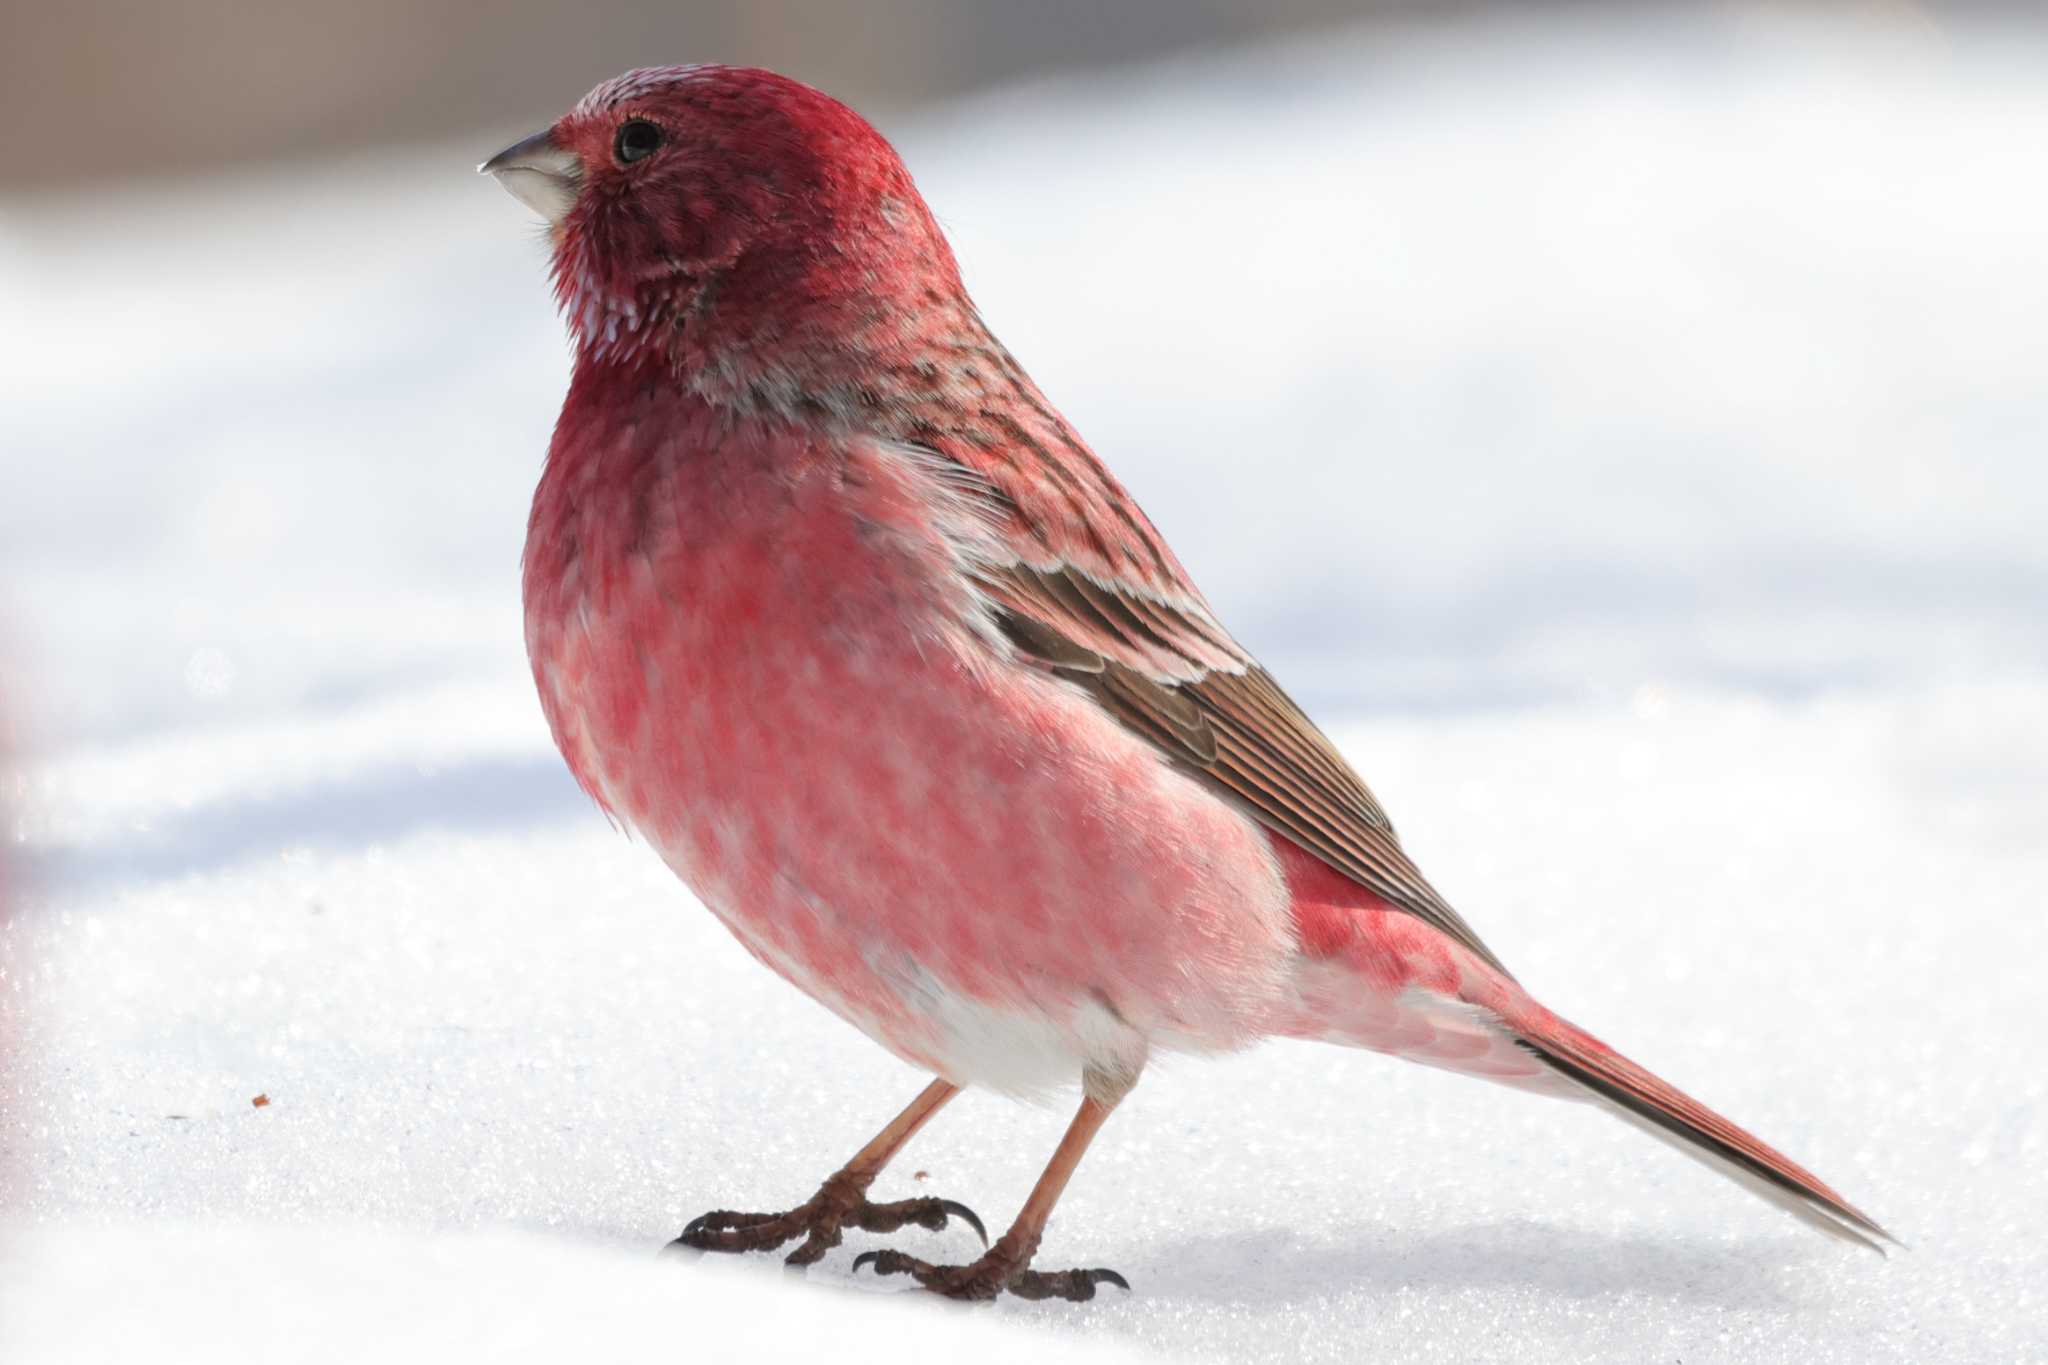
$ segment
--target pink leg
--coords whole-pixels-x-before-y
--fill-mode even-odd
[[[965,1265],[934,1265],[892,1250],[867,1251],[855,1260],[854,1268],[870,1264],[878,1274],[910,1274],[929,1290],[958,1299],[990,1299],[1005,1291],[1030,1299],[1060,1298],[1081,1301],[1093,1298],[1098,1284],[1109,1283],[1128,1290],[1128,1282],[1114,1271],[1099,1268],[1043,1272],[1029,1269],[1050,1215],[1092,1139],[1122,1096],[1119,1092],[1110,1099],[1084,1098],[1071,1124],[1011,1228],[980,1259]]]

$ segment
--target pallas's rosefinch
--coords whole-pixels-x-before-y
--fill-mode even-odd
[[[1811,1173],[1535,1002],[1405,855],[1384,811],[1343,757],[1222,625],[1144,513],[987,328],[964,290],[953,255],[897,154],[863,118],[821,93],[766,71],[694,66],[638,70],[602,84],[546,131],[483,166],[551,223],[554,287],[575,340],[573,375],[531,511],[524,561],[526,641],[544,710],[566,761],[596,802],[639,833],[755,957],[935,1080],[811,1199],[783,1214],[706,1213],[677,1239],[697,1249],[767,1249],[803,1237],[790,1262],[816,1262],[849,1225],[879,1231],[973,1216],[949,1200],[867,1201],[877,1171],[963,1085],[1022,1094],[1079,1081],[1078,1114],[1011,1229],[973,1263],[936,1266],[891,1249],[857,1259],[952,1296],[1090,1297],[1114,1272],[1030,1268],[1047,1217],[1092,1137],[1156,1051],[1216,1053],[1271,1036],[1329,1040],[1610,1108],[1834,1235],[1875,1246],[1885,1232]]]

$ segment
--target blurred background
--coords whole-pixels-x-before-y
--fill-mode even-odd
[[[1885,1280],[1825,1261],[1707,1181],[1615,1203],[1609,1191],[1677,1177],[1649,1145],[1590,1126],[1566,1170],[1555,1112],[1367,1060],[1290,1050],[1149,1081],[1097,1191],[1131,1203],[1074,1214],[1089,1250],[1147,1285],[1112,1330],[1173,1354],[1350,1359],[1340,1323],[1400,1354],[1491,1354],[1503,1330],[1540,1358],[1601,1342],[1628,1358],[1993,1359],[2048,1353],[2024,1286],[2048,1275],[2030,1231],[2048,1216],[2048,1081],[1991,1053],[1959,1063],[1940,1040],[2032,1036],[2048,882],[2048,181],[2048,25],[2036,5],[1368,3],[1364,0],[776,3],[6,4],[0,7],[0,709],[0,895],[14,898],[0,946],[0,1168],[13,1218],[45,1239],[0,1275],[31,1346],[68,1340],[121,1264],[91,1229],[112,1226],[173,1258],[193,1227],[370,1225],[379,1236],[542,1228],[627,1250],[655,1245],[701,1207],[792,1194],[844,1137],[786,1126],[788,1114],[867,1114],[912,1078],[746,960],[649,857],[606,831],[552,753],[524,667],[517,569],[525,515],[568,368],[537,226],[473,166],[624,67],[698,59],[770,64],[847,98],[904,151],[993,326],[1141,499],[1226,619],[1353,754],[1433,876],[1532,985],[1814,1163],[1926,1249]],[[265,1279],[306,1245],[229,1239],[139,1310],[190,1330],[209,1283],[308,1305],[333,1282]],[[923,1164],[1021,1197],[1056,1120],[963,1106],[1024,1133],[1014,1153],[939,1125]],[[1314,1214],[1247,1190],[1184,1225],[1184,1190],[1225,1188],[1243,1151],[1316,1188]],[[441,1253],[379,1243],[362,1256],[431,1283]],[[1291,1289],[1259,1297],[1238,1272],[1248,1258]]]
[[[694,59],[759,64],[792,73],[867,110],[899,111],[1046,71],[1097,71],[1166,54],[1360,25],[1427,24],[1528,7],[1473,0],[1124,0],[1110,5],[1082,0],[866,0],[858,5],[792,0],[601,0],[575,5],[497,4],[479,0],[372,0],[348,6],[185,0],[164,4],[96,0],[62,7],[9,0],[0,70],[0,184],[38,187],[177,175],[229,163],[442,139],[461,129],[489,129],[535,115],[537,99],[589,86],[625,67]],[[1831,9],[1926,29],[1965,8],[1916,0],[1847,0]],[[1785,8],[1757,0],[1713,0],[1698,7],[1735,24]],[[1633,5],[1544,6],[1547,15],[1625,14]]]

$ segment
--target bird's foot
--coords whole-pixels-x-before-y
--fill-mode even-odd
[[[879,1204],[867,1201],[866,1190],[873,1178],[842,1171],[829,1178],[809,1201],[783,1213],[708,1212],[692,1220],[668,1247],[704,1251],[742,1252],[774,1249],[800,1236],[806,1240],[785,1258],[785,1265],[798,1268],[813,1264],[841,1242],[844,1227],[886,1234],[912,1224],[936,1231],[944,1229],[955,1216],[969,1225],[987,1247],[987,1234],[980,1218],[964,1205],[948,1199],[924,1197]]]
[[[935,1265],[890,1249],[864,1251],[854,1262],[855,1272],[866,1264],[879,1275],[908,1274],[929,1291],[960,1300],[989,1300],[1006,1291],[1024,1299],[1039,1300],[1055,1298],[1078,1302],[1094,1298],[1098,1284],[1112,1284],[1128,1292],[1131,1287],[1122,1275],[1107,1269],[1075,1269],[1047,1272],[1028,1268],[1037,1241],[1015,1245],[1007,1235],[979,1259],[966,1265]]]

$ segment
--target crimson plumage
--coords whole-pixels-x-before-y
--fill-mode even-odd
[[[486,164],[551,220],[555,287],[576,342],[575,369],[529,522],[524,578],[528,649],[548,722],[576,778],[616,819],[636,829],[756,957],[938,1081],[816,1198],[785,1215],[708,1215],[683,1240],[731,1250],[807,1234],[798,1260],[815,1260],[845,1224],[889,1220],[863,1197],[876,1169],[962,1084],[1028,1094],[1079,1081],[1086,1095],[1075,1126],[1012,1232],[972,1266],[935,1267],[891,1251],[875,1260],[943,1292],[1088,1295],[1108,1272],[1031,1272],[1038,1232],[1089,1137],[1156,1051],[1221,1052],[1270,1035],[1326,1039],[1612,1107],[1837,1235],[1870,1243],[1884,1232],[1814,1176],[1556,1016],[1530,997],[1406,856],[1382,808],[1345,760],[1222,625],[1143,512],[981,321],[940,231],[894,150],[857,114],[816,91],[766,71],[703,66],[639,70],[600,86],[550,129]]]

